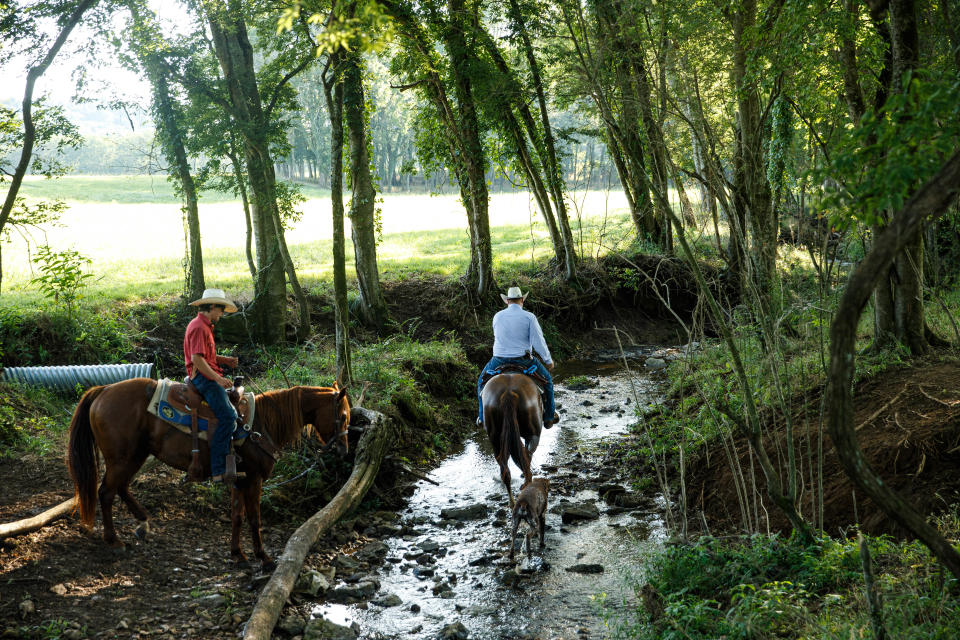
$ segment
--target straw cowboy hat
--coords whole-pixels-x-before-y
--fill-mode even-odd
[[[500,293],[500,296],[505,303],[512,299],[516,299],[525,300],[529,292],[525,293],[521,293],[521,289],[515,286],[509,288],[506,295]]]
[[[227,313],[232,313],[238,310],[234,303],[225,298],[225,292],[221,289],[205,289],[201,298],[190,303],[189,306],[197,306],[205,304],[214,304],[223,305]]]

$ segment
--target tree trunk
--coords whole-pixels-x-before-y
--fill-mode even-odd
[[[595,59],[585,27],[585,21],[580,4],[568,5],[564,2],[561,6],[565,25],[570,35],[571,43],[574,47],[581,70],[590,83],[591,95],[598,109],[606,131],[607,147],[630,206],[631,217],[638,236],[643,238],[655,233],[654,208],[642,153],[642,144],[636,130],[639,121],[632,101],[623,101],[626,111],[619,120],[616,116],[605,85],[598,79],[594,70],[599,64]],[[576,10],[575,16],[570,9]],[[613,64],[622,64],[621,60]]]
[[[486,160],[481,141],[482,136],[476,111],[469,71],[473,54],[467,42],[466,31],[466,18],[468,14],[464,0],[447,0],[449,23],[445,32],[445,44],[450,63],[457,103],[457,110],[462,142],[464,175],[467,179],[467,197],[470,203],[468,211],[472,211],[470,223],[475,241],[475,251],[472,257],[473,267],[472,290],[479,300],[484,300],[493,289],[492,248],[489,225],[488,202],[489,198],[485,174]]]
[[[141,61],[153,88],[158,135],[165,154],[172,165],[173,176],[179,186],[183,201],[182,210],[186,235],[186,249],[184,294],[187,299],[194,300],[201,297],[205,288],[197,193],[184,145],[184,138],[169,90],[169,86],[162,70],[152,56],[147,56]],[[138,14],[134,11],[134,19],[139,20]]]
[[[349,337],[349,312],[347,295],[343,193],[343,83],[336,80],[340,57],[339,53],[332,56],[331,67],[335,77],[328,80],[324,75],[323,85],[331,126],[330,148],[331,152],[331,168],[330,181],[333,224],[333,277],[334,283],[336,366],[337,378],[343,386],[350,386],[353,378]]]
[[[243,168],[240,160],[238,156],[233,150],[233,145],[231,142],[231,151],[227,154],[232,164],[234,172],[234,177],[241,199],[245,220],[245,253],[252,280],[256,281],[257,271],[253,256],[252,247],[252,240],[253,236],[251,215]]]
[[[907,240],[902,253],[893,261],[896,277],[894,288],[894,308],[896,333],[899,340],[904,343],[913,355],[920,355],[926,352],[929,346],[925,333],[923,295],[923,249],[922,228],[917,228]],[[894,92],[905,93],[909,88],[905,83],[907,74],[919,66],[919,37],[914,0],[891,0],[889,4],[891,35],[893,46],[893,66]]]
[[[947,211],[950,203],[960,192],[960,152],[945,163],[941,170],[915,193],[874,241],[870,251],[851,275],[838,305],[831,328],[831,356],[827,385],[828,429],[844,469],[851,480],[885,512],[924,543],[956,577],[960,579],[960,554],[909,502],[889,488],[867,463],[859,446],[853,424],[853,380],[855,369],[857,327],[861,313],[876,285],[888,272],[890,266],[920,229],[925,219],[937,217]]]
[[[746,39],[755,26],[757,9],[756,0],[745,0],[733,15],[734,55],[732,70],[733,88],[737,95],[740,143],[740,170],[735,177],[742,180],[742,194],[752,237],[751,250],[752,274],[752,284],[760,304],[759,314],[766,316],[775,312],[772,295],[776,288],[777,278],[776,263],[777,253],[778,223],[772,203],[771,192],[765,169],[766,165],[763,142],[764,118],[761,112],[760,98],[754,81],[747,77],[747,60],[749,44]]]
[[[361,58],[357,52],[344,54],[342,79],[343,87],[343,118],[349,140],[352,196],[349,216],[351,220],[356,270],[360,295],[360,315],[364,323],[378,330],[383,328],[388,318],[388,312],[379,281],[376,247],[377,235],[375,218],[376,194],[371,173],[361,63]]]
[[[563,261],[565,277],[568,281],[576,278],[577,257],[567,210],[565,189],[548,112],[544,88],[540,70],[526,25],[526,20],[520,8],[518,0],[509,0],[515,28],[521,37],[521,42],[530,72],[534,89],[536,93],[540,112],[545,156],[541,153],[544,170],[556,210],[557,221],[563,245]]]
[[[10,184],[0,212],[0,233],[1,235],[15,205],[24,176],[29,168],[36,139],[36,128],[32,117],[33,93],[36,81],[43,75],[66,41],[73,29],[80,21],[84,13],[98,2],[95,0],[82,0],[64,22],[56,38],[44,57],[38,64],[30,68],[27,75],[22,103],[22,115],[24,130],[23,143],[19,161],[10,180]],[[0,253],[0,287],[2,287],[2,253]]]
[[[276,177],[267,137],[268,119],[263,110],[254,68],[253,50],[248,38],[246,25],[235,0],[230,0],[229,7],[221,0],[206,3],[205,7],[215,50],[229,94],[231,113],[244,137],[244,154],[251,196],[250,202],[258,269],[254,285],[254,300],[249,309],[251,333],[255,339],[266,344],[276,344],[284,339],[286,319],[285,262],[279,241],[282,229],[277,228]]]
[[[384,457],[397,438],[397,429],[384,414],[355,407],[351,413],[351,424],[368,423],[358,445],[353,470],[350,476],[333,499],[298,528],[290,537],[283,553],[277,562],[277,568],[261,592],[244,630],[243,640],[270,640],[276,622],[294,587],[307,554],[322,534],[328,530],[343,516],[359,505],[367,492],[373,485]]]
[[[479,34],[483,44],[502,76],[502,82],[506,84],[510,100],[497,100],[496,104],[500,111],[500,120],[512,136],[518,159],[525,173],[527,185],[533,193],[548,229],[556,258],[559,264],[566,264],[566,248],[550,201],[551,194],[547,191],[541,171],[544,155],[538,132],[526,104],[526,98],[513,72],[495,43],[485,30]],[[525,141],[529,138],[535,149],[541,147],[538,153],[541,159],[541,165],[536,164]],[[526,136],[512,109],[516,107],[526,126]]]
[[[278,208],[273,206],[274,226],[276,234],[276,239],[283,261],[288,280],[294,292],[294,296],[297,303],[299,317],[297,331],[297,339],[302,341],[307,339],[311,331],[310,315],[308,302],[304,291],[299,281],[286,241],[283,227]]]

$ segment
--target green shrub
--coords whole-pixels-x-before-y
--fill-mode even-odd
[[[704,640],[723,637],[732,639],[815,638],[842,640],[869,632],[869,618],[864,600],[860,555],[856,540],[821,538],[812,546],[801,546],[796,540],[758,535],[732,542],[705,537],[693,546],[670,546],[652,558],[647,573],[648,586],[632,585],[649,602],[625,617],[606,612],[608,623],[616,638]],[[890,638],[953,638],[960,621],[959,587],[957,581],[948,575],[919,542],[899,543],[885,537],[868,539],[883,603],[883,617]],[[950,523],[940,522],[942,529],[956,528],[957,517],[948,517]],[[659,606],[650,607],[651,598],[659,601]]]
[[[137,331],[114,312],[79,307],[70,312],[57,308],[0,307],[0,342],[3,346],[0,352],[0,361],[5,366],[27,366],[114,363],[120,360],[131,351]]]

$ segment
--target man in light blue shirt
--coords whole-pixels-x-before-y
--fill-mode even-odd
[[[493,370],[504,364],[516,364],[526,368],[534,365],[537,373],[547,381],[544,391],[544,411],[543,426],[549,428],[560,419],[555,412],[554,391],[552,377],[549,371],[553,369],[555,364],[552,359],[536,316],[522,307],[529,292],[521,293],[520,287],[510,287],[506,295],[500,295],[508,307],[496,313],[493,319],[494,341],[492,358],[482,370],[478,386],[478,401],[479,409],[478,426],[482,425],[483,409],[481,394],[484,371]],[[532,356],[532,349],[539,354],[543,362]]]

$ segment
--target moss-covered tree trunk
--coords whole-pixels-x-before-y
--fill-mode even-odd
[[[331,125],[330,149],[331,153],[331,169],[330,180],[333,228],[333,265],[335,309],[335,337],[337,378],[343,386],[349,386],[352,382],[352,370],[349,337],[349,312],[347,295],[343,193],[343,84],[336,79],[340,57],[339,53],[331,56],[331,68],[333,76],[323,76],[323,87]]]
[[[925,320],[923,298],[924,265],[922,227],[912,231],[900,255],[895,259],[894,309],[896,334],[899,340],[906,345],[912,354],[919,355],[927,351],[929,346],[925,332]],[[906,84],[907,75],[919,66],[919,34],[914,0],[891,0],[889,4],[891,35],[893,47],[893,64],[894,92],[905,93],[909,88]]]
[[[384,326],[389,316],[379,279],[376,247],[377,235],[375,220],[376,192],[371,171],[362,72],[362,61],[358,52],[345,53],[342,61],[343,109],[343,119],[349,141],[351,187],[352,191],[349,216],[351,221],[356,270],[360,295],[359,303],[360,315],[364,323],[378,330]]]
[[[186,241],[184,295],[191,300],[200,298],[205,288],[197,193],[196,186],[191,172],[185,148],[182,129],[179,123],[167,80],[159,66],[152,59],[146,58],[143,63],[153,89],[154,105],[160,140],[166,156],[172,163],[173,175],[181,193]]]
[[[760,98],[756,84],[748,75],[747,69],[751,35],[756,26],[757,5],[755,0],[745,0],[732,15],[734,42],[733,61],[731,79],[737,98],[737,109],[739,129],[739,169],[735,173],[735,180],[742,181],[738,190],[742,199],[742,210],[750,228],[751,240],[749,244],[751,256],[750,276],[755,298],[759,301],[758,314],[774,314],[772,293],[776,290],[777,275],[776,271],[778,224],[772,201],[771,190],[767,177],[764,147],[764,115],[761,110]]]
[[[444,37],[457,104],[457,116],[462,144],[462,155],[463,173],[468,182],[466,196],[469,200],[468,212],[472,243],[472,269],[468,272],[472,292],[482,301],[493,289],[492,251],[488,214],[489,198],[486,180],[486,159],[482,144],[482,135],[473,94],[471,75],[475,55],[467,40],[467,18],[473,14],[468,11],[464,0],[447,0],[448,22],[444,31]]]
[[[283,340],[285,334],[286,312],[285,262],[278,239],[283,231],[276,226],[279,216],[276,199],[276,180],[267,135],[269,129],[266,115],[263,110],[255,73],[252,47],[248,37],[246,25],[237,1],[212,0],[204,5],[216,55],[228,90],[232,116],[244,139],[244,157],[250,191],[250,206],[257,258],[257,276],[254,281],[254,299],[249,312],[251,336],[266,344],[275,344]]]

